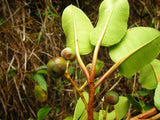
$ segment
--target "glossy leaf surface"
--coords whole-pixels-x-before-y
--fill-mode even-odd
[[[127,24],[129,13],[129,8],[128,1],[126,0],[104,0],[100,6],[99,11],[99,19],[97,24],[95,28],[91,33],[90,35],[91,43],[95,46],[100,38],[102,37],[102,41],[101,45],[104,46],[110,46],[119,42],[124,35],[127,29]]]
[[[79,50],[81,55],[84,55],[90,53],[92,51],[93,47],[90,42],[90,40],[89,36],[90,32],[93,28],[93,26],[89,19],[88,18],[82,10],[72,5],[70,5],[63,11],[62,18],[62,27],[66,36],[67,40],[67,47],[71,48],[71,49],[75,50],[75,40],[78,40]]]
[[[114,62],[118,62],[118,61],[123,59],[123,61],[119,67],[119,69],[120,73],[126,77],[130,77],[136,73],[136,72],[155,59],[158,55],[160,51],[160,32],[155,29],[147,27],[136,27],[134,28],[128,29],[128,30],[121,42],[111,47],[109,53],[111,58]]]
[[[150,89],[155,89],[157,86],[158,81],[160,78],[160,60],[155,59],[154,61],[153,61],[149,64],[144,67],[140,72],[139,81],[141,84],[143,88]]]

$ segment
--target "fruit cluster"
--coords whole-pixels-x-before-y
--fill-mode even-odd
[[[50,60],[49,61],[47,64],[47,70],[49,75],[55,78],[61,77],[65,72],[66,70],[66,64],[67,66],[66,60],[70,60],[71,61],[75,60],[76,57],[74,56],[76,56],[74,52],[71,48],[64,48],[61,52],[61,57],[55,57]]]

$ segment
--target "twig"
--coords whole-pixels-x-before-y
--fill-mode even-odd
[[[160,118],[160,113],[159,113],[154,116],[149,119],[151,120],[156,120]]]
[[[15,59],[15,56],[13,56],[11,62],[9,64],[9,68],[8,66],[7,72],[9,72],[11,67],[15,70],[16,68],[13,66],[12,65]]]
[[[64,75],[65,75],[65,77],[69,80],[76,90],[80,96],[85,105],[86,109],[88,110],[88,105],[86,100],[85,99],[81,89],[79,88],[70,76],[68,72],[68,69],[70,61],[67,61],[67,68]]]
[[[26,37],[25,32],[26,31],[25,24],[25,11],[23,7],[22,11],[22,15],[23,25],[23,34],[22,41],[25,41]]]
[[[122,75],[119,79],[109,90],[110,91],[114,89],[122,79],[123,78]]]
[[[0,96],[0,100],[2,104],[3,105],[4,111],[5,112],[5,116],[7,116],[8,113],[7,113],[7,107],[6,107],[5,101],[3,101],[3,99],[5,100],[5,97],[4,97],[5,95],[4,94],[3,88],[1,87],[1,84],[0,85],[1,94],[2,94],[2,96]],[[4,98],[2,99],[2,98]]]
[[[145,112],[143,112],[143,113],[136,116],[130,119],[131,120],[145,119],[156,114],[157,112],[158,114],[158,111],[155,107]]]
[[[18,95],[19,99],[24,109],[26,110],[26,109],[22,101],[20,93],[17,85],[15,77],[13,78],[15,85]]]
[[[78,8],[80,8],[78,0],[76,0],[76,1]]]

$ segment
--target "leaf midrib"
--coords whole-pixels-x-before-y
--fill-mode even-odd
[[[154,66],[152,62],[151,65],[151,66],[154,72],[157,82],[157,83],[160,82],[160,78],[157,72],[157,71]]]
[[[121,59],[121,64],[125,61],[132,55],[134,54],[142,48],[146,46],[152,42],[159,37],[160,37],[160,35],[158,35],[151,40],[140,46],[136,49],[131,52],[127,55]]]

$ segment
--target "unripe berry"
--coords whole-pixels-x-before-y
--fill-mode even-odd
[[[97,77],[101,72],[104,65],[104,62],[98,59],[97,60],[95,71],[95,77]],[[91,71],[92,63],[90,63],[86,65],[86,69],[87,68],[89,72]]]
[[[74,59],[75,61],[76,56],[74,51],[70,48],[65,48],[61,51],[61,55],[64,59],[73,61]]]
[[[108,104],[115,105],[119,100],[119,96],[117,92],[113,91],[108,91],[106,96],[106,100]]]
[[[49,61],[47,64],[47,70],[50,76],[51,75],[53,77],[57,78],[61,76],[65,73],[66,67],[66,60],[64,58],[60,57],[56,57],[50,60]]]

